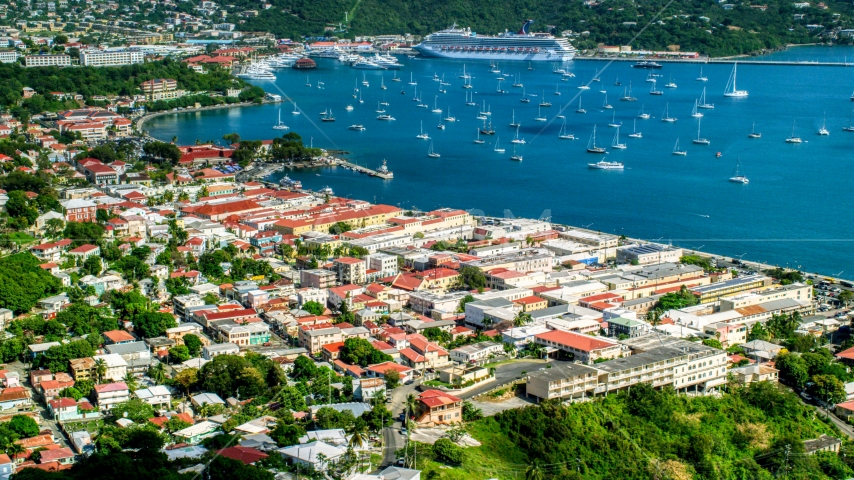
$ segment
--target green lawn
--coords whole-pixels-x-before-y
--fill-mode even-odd
[[[22,232],[13,232],[8,235],[9,239],[14,242],[18,244],[23,244],[32,242],[36,239],[29,234]]]
[[[509,364],[523,362],[542,363],[546,363],[546,361],[542,359],[524,358],[519,358],[515,359],[509,359],[491,363],[486,364],[482,367],[487,368],[493,368]]]

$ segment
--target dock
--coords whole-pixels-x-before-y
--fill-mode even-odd
[[[854,63],[850,62],[829,62],[807,61],[783,61],[761,60],[750,60],[749,57],[739,58],[702,58],[692,59],[688,58],[678,59],[656,58],[636,58],[614,57],[577,57],[573,60],[580,60],[628,62],[634,63],[645,60],[660,63],[699,64],[732,64],[736,63],[744,65],[804,66],[837,67],[853,67]]]
[[[387,180],[393,178],[393,172],[390,171],[386,172],[382,172],[375,170],[339,159],[334,163],[345,168],[348,168],[354,171]]]

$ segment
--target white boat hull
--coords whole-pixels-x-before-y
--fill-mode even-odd
[[[575,52],[560,53],[551,51],[542,51],[534,53],[524,52],[474,51],[452,51],[437,49],[431,46],[419,45],[415,45],[414,49],[426,57],[472,60],[490,60],[513,61],[537,61],[560,62],[566,62],[570,61],[574,58]]]

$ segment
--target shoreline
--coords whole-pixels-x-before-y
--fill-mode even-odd
[[[271,102],[263,102],[259,104],[252,102],[239,102],[239,103],[216,105],[201,107],[197,108],[193,107],[185,108],[181,110],[171,110],[151,113],[143,115],[134,121],[135,128],[142,134],[142,128],[145,122],[153,118],[173,114],[191,113],[230,108],[239,108],[253,106],[261,106]],[[153,135],[145,134],[145,135],[158,140],[163,140],[155,138]]]

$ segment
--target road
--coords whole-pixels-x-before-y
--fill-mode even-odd
[[[829,412],[823,409],[818,407],[814,407],[817,411],[817,415],[821,416],[824,414],[828,420],[829,420],[841,430],[845,434],[850,438],[848,439],[854,439],[854,428],[850,425],[838,418],[833,412]]]
[[[383,445],[384,449],[383,454],[383,460],[381,466],[386,466],[394,464],[397,459],[396,452],[405,447],[405,437],[399,433],[400,427],[400,422],[395,422],[394,426],[383,428]]]

